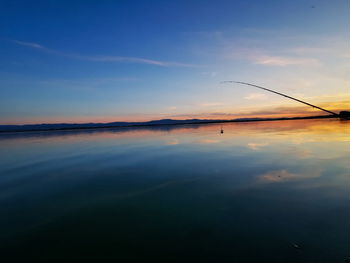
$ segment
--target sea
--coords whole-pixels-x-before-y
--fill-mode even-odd
[[[21,262],[243,262],[299,262],[328,262],[333,263],[350,262],[350,122],[333,119],[314,120],[268,121],[257,122],[122,128],[8,133],[0,133],[0,261],[4,263]]]

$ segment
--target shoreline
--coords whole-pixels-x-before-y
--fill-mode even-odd
[[[96,124],[96,126],[82,127],[77,126],[77,127],[42,128],[38,128],[10,130],[0,130],[0,134],[32,132],[39,132],[46,131],[44,132],[55,131],[80,130],[99,129],[121,128],[144,127],[170,126],[191,125],[208,124],[231,123],[253,122],[274,121],[300,120],[317,119],[333,119],[338,117],[331,115],[324,115],[320,116],[314,116],[294,117],[272,118],[263,118],[259,119],[259,118],[244,119],[222,120],[199,120],[191,122],[191,121],[186,122],[186,120],[179,120],[178,124],[177,122],[171,123],[157,123],[151,124],[146,122],[143,124],[141,123],[137,124],[115,125],[108,125],[108,123],[104,124]],[[74,125],[80,125],[78,124],[71,124]]]

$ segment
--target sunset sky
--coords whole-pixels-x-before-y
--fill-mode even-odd
[[[80,122],[141,121],[166,118],[181,119],[193,118],[230,119],[244,117],[318,115],[323,113],[284,98],[252,87],[235,84],[219,84],[225,80],[239,80],[261,85],[335,111],[350,110],[350,0],[325,0],[263,1],[259,0],[199,1],[32,1],[1,0],[0,13],[0,124]]]

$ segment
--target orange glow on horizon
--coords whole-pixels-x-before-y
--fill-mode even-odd
[[[273,107],[254,108],[244,109],[224,109],[224,110],[211,113],[203,112],[196,112],[189,114],[142,114],[107,116],[61,116],[49,117],[49,116],[21,118],[22,117],[4,119],[0,121],[0,125],[13,125],[36,124],[73,123],[98,123],[121,122],[145,122],[153,120],[168,119],[180,120],[191,119],[202,119],[225,120],[229,120],[243,118],[272,118],[295,117],[315,116],[326,115],[328,113],[318,110],[316,110],[306,106],[290,106],[293,104],[282,104],[281,106],[273,105]],[[331,111],[338,112],[345,110],[350,110],[350,101],[339,101],[337,102],[328,102],[318,103],[319,106]]]

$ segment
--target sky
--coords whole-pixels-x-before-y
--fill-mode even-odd
[[[350,0],[276,0],[154,1],[78,1],[49,1],[34,1],[0,0],[0,124],[12,124],[82,122],[141,121],[167,118],[178,119],[229,119],[251,117],[265,117],[319,115],[324,113],[282,97],[252,87],[235,84],[222,84],[221,81],[230,80],[244,81],[276,90],[328,109],[336,111],[350,109]]]

